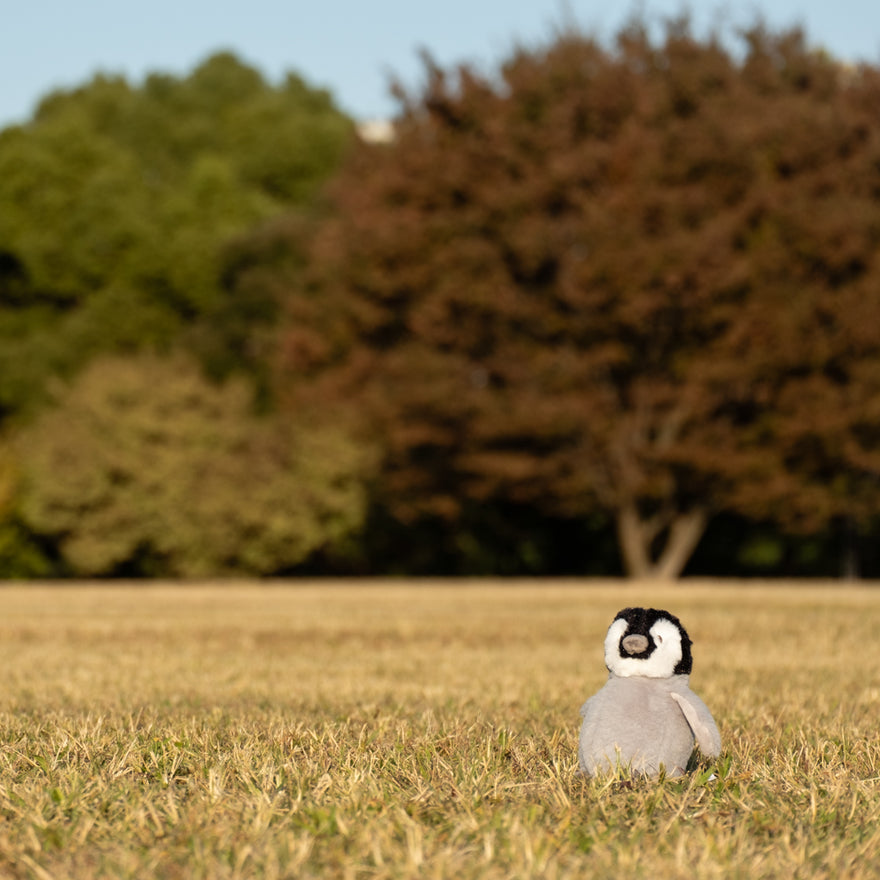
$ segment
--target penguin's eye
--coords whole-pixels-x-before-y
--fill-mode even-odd
[[[655,637],[655,641],[658,645],[662,644],[663,640],[663,636],[658,635],[656,636]]]

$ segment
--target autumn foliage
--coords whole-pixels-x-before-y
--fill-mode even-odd
[[[493,80],[466,68],[450,74],[427,62],[424,92],[403,97],[394,143],[363,148],[332,187],[336,218],[319,233],[313,258],[324,301],[344,315],[347,333],[310,334],[301,322],[290,331],[286,352],[291,381],[322,364],[331,376],[323,387],[359,400],[384,443],[383,500],[403,522],[431,516],[456,520],[465,504],[525,503],[556,515],[581,516],[598,509],[614,518],[625,569],[633,575],[667,577],[679,575],[713,515],[726,510],[815,530],[842,516],[866,524],[877,511],[880,293],[880,74],[873,68],[850,69],[809,48],[799,32],[775,35],[753,28],[735,50],[719,38],[697,39],[686,22],[674,22],[658,44],[638,22],[622,32],[611,48],[578,33],[565,33],[546,49],[517,52]]]
[[[291,75],[276,87],[228,53],[209,58],[184,79],[152,74],[139,86],[101,75],[83,88],[46,97],[30,124],[0,132],[0,574],[181,575],[290,573],[624,573],[661,579],[689,572],[728,574],[728,561],[767,573],[834,571],[842,554],[850,572],[880,520],[880,68],[846,65],[811,47],[800,31],[696,34],[687,19],[669,21],[662,35],[637,18],[610,42],[565,29],[544,46],[518,49],[497,71],[443,70],[426,55],[422,87],[397,90],[401,107],[390,143],[364,143],[327,95]]]

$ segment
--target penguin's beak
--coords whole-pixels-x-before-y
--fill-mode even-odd
[[[627,635],[623,640],[621,644],[624,651],[631,656],[643,653],[647,648],[649,643],[646,636],[638,634]]]

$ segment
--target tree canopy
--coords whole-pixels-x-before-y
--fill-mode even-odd
[[[230,305],[220,282],[222,250],[228,240],[283,209],[310,210],[319,187],[337,166],[352,137],[352,123],[336,109],[328,93],[310,88],[293,73],[277,86],[227,52],[210,57],[183,79],[155,73],[136,86],[119,77],[98,76],[83,87],[47,96],[29,123],[0,131],[0,419],[44,399],[47,377],[70,374],[99,353],[168,346],[186,332],[190,346],[218,352],[211,335],[227,332],[223,320],[246,324],[247,310]]]
[[[688,567],[715,573],[731,542],[741,542],[743,566],[827,571],[833,547],[864,548],[880,522],[880,68],[843,65],[811,47],[799,31],[696,35],[687,19],[671,20],[661,36],[636,19],[610,42],[567,30],[542,47],[518,49],[497,71],[443,70],[426,55],[423,87],[401,98],[391,142],[362,142],[329,97],[292,74],[275,85],[228,53],[213,56],[183,78],[153,74],[137,85],[109,75],[46,98],[28,124],[0,131],[0,574],[192,575],[319,570],[410,573],[615,573],[668,579]]]
[[[198,368],[184,357],[140,356],[95,359],[68,388],[58,389],[58,405],[46,411],[16,438],[21,464],[21,514],[34,533],[57,542],[66,569],[77,576],[141,575],[194,577],[275,574],[299,565],[313,553],[345,538],[362,524],[366,508],[366,480],[372,460],[369,447],[355,441],[339,426],[312,419],[303,424],[255,417],[249,387],[242,378],[219,387],[205,380]]]
[[[310,371],[327,370],[320,394],[358,399],[384,442],[383,500],[399,519],[412,522],[425,515],[456,519],[467,504],[489,505],[500,499],[576,516],[603,509],[615,520],[624,568],[634,575],[672,577],[681,572],[712,516],[726,509],[816,527],[841,514],[863,521],[877,513],[877,375],[880,353],[873,331],[880,320],[880,75],[874,67],[848,68],[809,47],[800,31],[772,34],[757,26],[745,34],[742,53],[718,38],[697,39],[687,21],[673,21],[658,42],[639,21],[622,31],[613,47],[578,33],[564,33],[547,48],[515,52],[496,81],[465,67],[451,74],[428,62],[424,92],[404,98],[392,144],[361,147],[334,183],[335,218],[322,227],[312,252],[315,270],[312,292],[291,286],[291,308],[298,318],[287,337],[286,357],[293,387]],[[316,289],[324,308],[344,317],[331,332],[304,319]]]

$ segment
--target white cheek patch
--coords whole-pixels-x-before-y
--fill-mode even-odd
[[[619,647],[621,639],[628,628],[628,624],[625,619],[619,618],[614,621],[609,628],[605,640],[604,647],[606,667],[617,674],[621,675],[617,667],[622,661],[619,655]]]
[[[670,621],[665,619],[658,620],[649,631],[656,645],[655,649],[648,658],[621,657],[619,651],[620,639],[629,627],[624,619],[618,619],[610,626],[605,642],[605,658],[607,669],[621,677],[636,677],[663,678],[672,676],[675,668],[682,659],[681,631]]]

